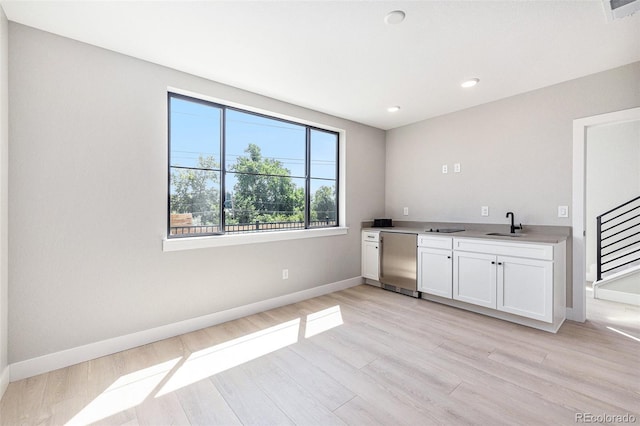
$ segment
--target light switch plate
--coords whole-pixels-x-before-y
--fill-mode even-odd
[[[442,172],[443,174],[447,174],[448,172],[448,166],[446,165],[442,165]]]
[[[567,218],[569,217],[569,213],[568,206],[558,206],[558,217],[563,218]]]
[[[487,206],[482,206],[481,209],[481,216],[489,216],[489,207]]]

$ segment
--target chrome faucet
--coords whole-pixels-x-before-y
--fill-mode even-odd
[[[510,215],[511,219],[510,230],[510,233],[514,234],[516,229],[522,229],[522,224],[518,225],[520,226],[515,226],[514,221],[514,213],[512,212],[507,212],[506,215],[507,219]]]

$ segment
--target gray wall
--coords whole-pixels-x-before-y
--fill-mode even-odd
[[[388,217],[407,220],[504,224],[507,231],[506,211],[514,211],[516,221],[528,225],[556,225],[571,226],[571,218],[557,218],[558,205],[568,205],[572,215],[572,123],[574,119],[640,106],[640,61],[629,65],[406,126],[388,131],[386,142],[386,161],[385,210]],[[490,206],[490,217],[482,217],[480,213],[482,205]],[[461,173],[452,173],[454,163],[461,163]],[[572,287],[569,281],[566,300],[572,301]],[[441,174],[442,164],[449,165],[449,174]],[[409,207],[409,216],[402,216],[402,207]]]
[[[640,195],[640,120],[604,126],[595,126],[587,129],[586,157],[586,262],[587,272],[596,267],[596,216],[601,214],[620,204]],[[587,279],[594,280],[595,276],[588,275]]]
[[[8,261],[8,201],[8,116],[8,21],[1,6],[0,9],[0,376],[8,365]],[[0,388],[0,397],[4,390]]]
[[[557,218],[557,206],[571,205],[572,189],[572,121],[578,118],[640,106],[640,62],[454,113],[423,121],[389,131],[387,135],[386,170],[386,214],[394,219],[508,224],[505,212],[514,211],[518,223],[541,225],[571,225],[571,218]],[[490,217],[481,217],[480,211],[482,205],[490,206]],[[461,163],[461,173],[452,173],[453,163]],[[449,165],[449,174],[441,174],[442,164]],[[409,206],[409,216],[402,216],[402,209]]]
[[[16,24],[9,24],[10,157],[9,218],[11,224],[9,270],[9,362],[16,362],[89,343],[179,321],[350,278],[360,276],[360,222],[384,213],[384,131],[298,107]],[[169,86],[346,129],[346,186],[348,235],[281,242],[162,253],[162,239],[166,229],[167,161],[166,92]],[[289,280],[281,280],[281,268],[289,268]]]

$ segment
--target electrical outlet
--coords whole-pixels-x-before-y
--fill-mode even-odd
[[[558,217],[563,218],[568,218],[569,216],[569,210],[568,206],[558,206]]]
[[[489,207],[487,206],[481,206],[481,216],[489,216]]]
[[[455,163],[454,166],[454,172],[456,173],[460,173],[461,171],[461,167],[460,163]]]
[[[288,279],[289,275],[288,269],[283,269],[282,272],[282,279],[284,280]]]
[[[408,207],[404,207],[403,210],[403,214],[404,216],[408,216],[409,215],[409,211]]]
[[[448,166],[446,165],[442,165],[442,172],[443,174],[447,174],[448,172]]]

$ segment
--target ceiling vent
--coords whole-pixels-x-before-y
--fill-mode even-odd
[[[640,0],[603,0],[603,4],[606,18],[608,22],[626,17],[632,15],[640,10]]]

